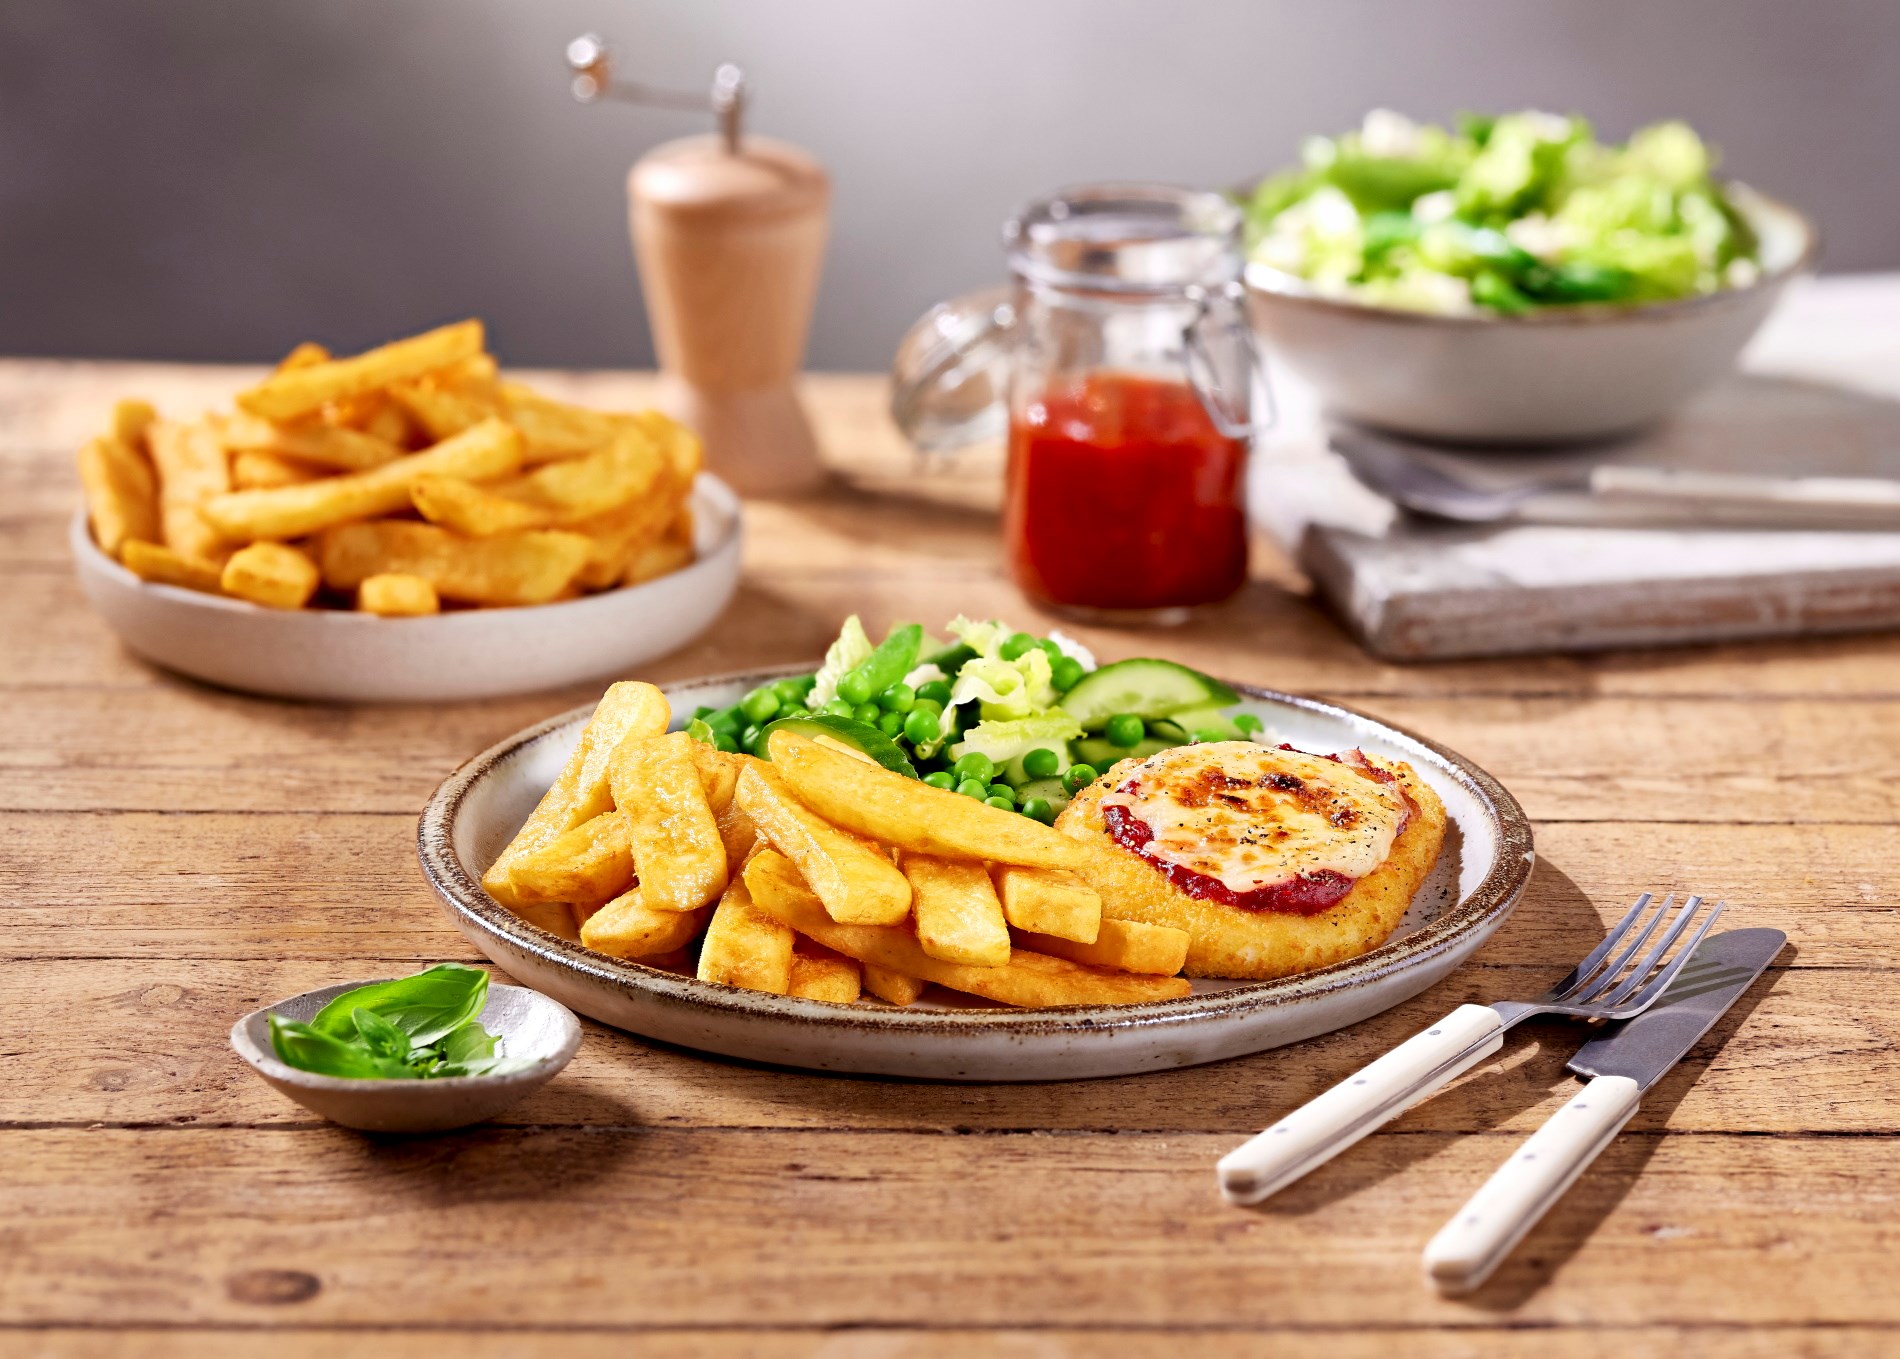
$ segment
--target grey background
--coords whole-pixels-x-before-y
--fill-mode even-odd
[[[834,227],[808,361],[816,368],[882,368],[905,325],[932,300],[1001,277],[996,228],[1017,202],[1062,183],[1115,176],[1226,185],[1290,160],[1305,133],[1345,128],[1378,103],[1422,117],[1533,105],[1588,113],[1608,136],[1663,116],[1684,116],[1724,149],[1728,171],[1808,209],[1821,221],[1830,269],[1900,267],[1900,177],[1892,171],[1900,111],[1900,6],[1883,0],[1145,0],[858,0],[702,0],[669,4],[606,0],[11,0],[0,3],[0,353],[261,361],[307,336],[353,348],[460,315],[483,315],[506,362],[614,366],[652,361],[625,232],[624,172],[647,146],[706,126],[691,115],[571,103],[560,56],[567,38],[593,27],[615,39],[630,74],[700,87],[720,58],[742,62],[756,87],[753,127],[811,147],[835,175]]]

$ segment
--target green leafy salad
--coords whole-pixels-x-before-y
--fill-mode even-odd
[[[1248,739],[1262,729],[1257,716],[1226,711],[1240,702],[1230,687],[1175,662],[1141,657],[1099,667],[1085,647],[1058,632],[1040,638],[998,622],[955,618],[944,641],[928,639],[919,623],[900,623],[875,645],[855,615],[847,619],[816,674],[783,679],[755,688],[731,708],[698,708],[686,731],[700,741],[768,759],[767,739],[782,728],[855,751],[888,769],[1047,822],[1114,762],[1195,741]]]
[[[1750,284],[1761,274],[1754,232],[1712,173],[1715,156],[1690,127],[1676,120],[1645,127],[1620,146],[1600,144],[1584,119],[1529,111],[1500,116],[1466,116],[1455,131],[1376,109],[1357,132],[1307,141],[1301,166],[1264,180],[1247,204],[1249,261],[1301,279],[1316,293],[1386,307],[1444,314],[1515,313],[1578,304],[1636,304],[1687,297]]]
[[[272,1013],[268,1020],[273,1050],[286,1065],[319,1074],[353,1079],[405,1079],[508,1074],[534,1065],[532,1060],[506,1058],[497,1037],[489,1033],[477,1020],[485,1004],[490,975],[481,969],[446,962],[412,976],[358,987],[332,999],[306,1023]]]

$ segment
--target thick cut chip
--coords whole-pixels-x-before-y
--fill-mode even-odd
[[[1078,867],[1087,853],[1077,842],[1031,819],[904,776],[829,749],[787,730],[772,733],[769,748],[772,762],[801,801],[828,820],[868,838],[912,852],[951,858],[990,860],[1014,864],[1060,868]]]
[[[326,474],[325,470],[315,465],[262,450],[244,449],[231,454],[231,472],[233,487],[238,490],[261,489],[302,484],[319,479]]]
[[[229,551],[224,534],[205,516],[206,503],[230,491],[228,456],[213,427],[203,424],[188,425],[160,420],[149,425],[147,438],[157,476],[160,522],[164,544],[182,556],[220,564]],[[231,536],[241,540],[264,535],[238,533]]]
[[[480,320],[467,320],[389,344],[352,357],[317,362],[281,370],[236,398],[239,408],[273,421],[289,421],[318,410],[327,403],[339,401],[420,376],[483,352],[484,334]]]
[[[422,577],[404,572],[383,572],[362,578],[357,590],[357,607],[359,611],[386,617],[410,617],[431,615],[441,612],[440,598],[432,582]]]
[[[390,390],[390,395],[407,416],[431,438],[438,440],[450,438],[489,419],[505,414],[481,391],[460,386],[433,382],[415,382],[395,385]]]
[[[223,422],[221,440],[234,453],[253,452],[268,453],[318,467],[341,471],[363,471],[380,467],[405,455],[403,445],[369,432],[315,422],[305,422],[284,426],[241,414]]]
[[[653,496],[632,502],[613,511],[572,523],[570,529],[587,535],[595,546],[580,579],[583,586],[590,589],[606,589],[624,581],[637,557],[662,538],[679,510],[681,490],[670,478]]]
[[[569,830],[547,845],[519,859],[511,868],[511,884],[521,900],[564,901],[579,906],[598,904],[625,893],[633,884],[633,863],[626,819],[616,811],[604,812]]]
[[[320,536],[318,554],[326,585],[336,590],[354,590],[371,576],[393,573],[421,577],[443,598],[467,603],[514,606],[544,603],[566,597],[591,547],[581,535],[555,530],[532,530],[480,539],[465,539],[434,526],[411,521],[379,520],[329,529]]]
[[[392,513],[410,506],[410,485],[421,476],[440,475],[478,479],[506,475],[520,466],[520,439],[516,432],[498,420],[487,422],[419,453],[404,456],[373,469],[296,486],[234,492],[213,497],[204,507],[205,515],[217,529],[234,539],[281,539],[298,537],[331,527]]]
[[[713,913],[711,906],[692,911],[657,910],[645,903],[641,889],[635,886],[587,915],[580,927],[580,941],[585,947],[608,955],[630,959],[642,959],[682,949],[701,933]]]
[[[301,609],[314,594],[319,583],[319,570],[305,553],[288,545],[272,542],[256,542],[240,549],[225,563],[221,576],[221,587],[226,594],[267,607],[287,609]]]
[[[1185,978],[1165,978],[1112,972],[1023,950],[1013,950],[1010,961],[1002,967],[973,967],[930,958],[909,930],[901,927],[849,925],[835,923],[787,858],[769,850],[752,858],[743,877],[757,908],[798,932],[844,955],[952,989],[1013,1005],[1034,1007],[1097,1004],[1126,1004],[1178,998],[1190,994],[1191,985]]]
[[[212,563],[184,556],[163,545],[134,539],[124,542],[122,549],[122,560],[127,569],[148,583],[180,587],[215,594],[222,594],[220,567]]]
[[[653,496],[666,486],[671,473],[660,451],[636,428],[626,427],[607,445],[589,454],[545,465],[525,475],[483,487],[437,478],[422,478],[411,488],[414,506],[426,519],[466,534],[479,535],[519,528],[576,526]]]
[[[917,978],[910,977],[873,963],[862,963],[862,990],[892,1005],[907,1006],[915,1002],[922,994],[925,983]]]
[[[647,683],[623,681],[610,685],[584,729],[565,766],[511,842],[482,876],[483,887],[499,902],[514,909],[528,904],[514,889],[511,878],[514,865],[577,826],[613,809],[609,770],[613,754],[623,741],[648,739],[664,732],[670,720],[670,708],[660,690]]]
[[[756,908],[742,875],[733,875],[713,915],[701,945],[697,971],[698,979],[784,996],[790,990],[795,938],[793,930]]]
[[[137,540],[155,544],[161,537],[157,484],[153,468],[142,453],[115,434],[90,440],[79,454],[79,470],[94,541],[106,553],[117,558],[128,541]]]
[[[576,456],[595,450],[610,442],[631,417],[589,409],[555,401],[518,382],[502,382],[498,388],[504,416],[522,432],[528,449],[528,460],[535,463]]]
[[[1170,976],[1180,973],[1185,963],[1191,935],[1185,930],[1135,921],[1103,918],[1094,943],[1081,943],[1055,935],[1017,932],[1013,938],[1018,947],[1092,965],[1128,972]]]
[[[311,367],[331,360],[333,356],[327,347],[313,341],[303,341],[294,346],[278,364],[275,371],[282,372]]]
[[[120,399],[114,406],[112,434],[135,452],[144,453],[148,428],[157,418],[156,410],[150,403],[139,399]]]
[[[912,888],[907,880],[880,848],[824,820],[798,800],[769,765],[762,762],[748,765],[740,776],[735,800],[749,814],[763,839],[792,861],[823,902],[833,918],[847,923],[892,925],[906,919],[911,909]]]
[[[693,911],[718,899],[729,878],[726,854],[691,747],[697,744],[681,731],[662,736],[623,743],[610,762],[611,791],[618,813],[626,819],[635,873],[647,905],[658,910]]]
[[[459,479],[439,476],[418,477],[409,487],[411,500],[418,513],[429,522],[468,536],[479,537],[544,526],[549,518],[534,508],[510,499],[491,490]]]
[[[620,584],[637,585],[681,569],[692,563],[696,555],[693,540],[693,524],[690,509],[682,506],[660,538],[636,547],[629,557],[620,577]]]
[[[994,871],[994,880],[1008,923],[1017,929],[1069,939],[1086,944],[1095,942],[1102,918],[1101,897],[1085,879],[1067,871],[998,864]]]
[[[861,965],[856,961],[807,940],[799,939],[795,944],[788,995],[842,1004],[856,1003],[862,992]]]
[[[1004,911],[988,873],[981,863],[917,854],[905,854],[901,868],[916,893],[914,907],[918,940],[926,953],[941,960],[977,966],[1002,966],[1010,960],[1011,944]]]

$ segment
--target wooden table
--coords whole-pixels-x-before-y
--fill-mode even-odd
[[[18,361],[0,364],[0,746],[5,920],[0,981],[0,1353],[120,1354],[1014,1356],[1236,1354],[1372,1356],[1733,1352],[1767,1356],[1898,1351],[1900,932],[1900,638],[1401,668],[1370,662],[1268,562],[1263,580],[1214,617],[1165,637],[1086,631],[1107,657],[1158,649],[1225,676],[1338,698],[1442,739],[1498,774],[1535,816],[1540,863],[1523,906],[1473,963],[1418,1000],[1342,1034],[1218,1066],[1122,1080],[1014,1087],[827,1078],[698,1057],[595,1026],[567,1074],[496,1124],[428,1140],[371,1140],[313,1120],[244,1072],[224,1042],[235,1015],[320,984],[475,956],[433,905],[413,858],[414,818],[433,785],[464,757],[528,722],[593,696],[584,689],[462,707],[354,708],[291,705],[216,691],[157,673],[121,650],[80,599],[62,537],[76,496],[70,454],[119,394],[140,393],[181,414],[229,395],[245,371]],[[1794,940],[1777,968],[1653,1094],[1628,1132],[1475,1300],[1440,1301],[1419,1284],[1420,1247],[1512,1144],[1566,1098],[1573,1031],[1530,1024],[1491,1063],[1257,1212],[1224,1206],[1211,1173],[1218,1154],[1453,1005],[1540,990],[1642,887],[1703,889],[1732,899],[1731,925],[1775,924]],[[938,623],[960,610],[1042,625],[1000,573],[994,522],[984,514],[841,491],[817,500],[751,506],[745,584],[729,615],[701,642],[651,670],[656,679],[814,658],[846,612]],[[833,457],[867,476],[903,476],[876,378],[817,377],[808,396]],[[638,401],[644,379],[600,374],[562,384],[590,400]]]

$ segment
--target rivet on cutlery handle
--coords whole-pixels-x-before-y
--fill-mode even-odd
[[[1222,1191],[1229,1201],[1242,1204],[1258,1202],[1327,1161],[1501,1047],[1505,1024],[1492,1008],[1466,1004],[1224,1156],[1216,1167]]]
[[[1636,1081],[1624,1076],[1598,1076],[1533,1134],[1489,1179],[1427,1245],[1423,1259],[1428,1280],[1443,1293],[1468,1293],[1483,1283],[1525,1235],[1627,1123],[1637,1109],[1641,1091]]]

